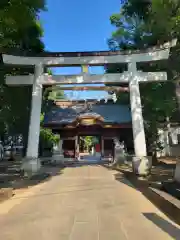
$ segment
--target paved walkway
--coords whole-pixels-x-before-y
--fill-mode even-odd
[[[127,239],[138,240],[148,240],[153,239],[157,240],[180,239],[180,228],[167,218],[150,202],[139,192],[120,174],[98,165],[85,166],[67,168],[59,175],[55,176],[50,180],[32,188],[23,193],[19,194],[12,199],[0,204],[0,239],[5,240],[73,240],[123,240]]]

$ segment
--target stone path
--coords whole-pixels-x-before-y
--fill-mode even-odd
[[[143,240],[158,239],[156,240],[180,239],[180,228],[172,222],[127,181],[122,175],[114,171],[109,170],[101,166],[93,164],[92,166],[85,165],[74,167],[64,169],[63,173],[54,177],[48,181],[32,188],[16,196],[12,199],[0,204],[0,239],[5,240],[68,240],[130,240]]]

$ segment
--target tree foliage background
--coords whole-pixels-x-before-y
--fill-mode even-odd
[[[2,57],[2,53],[20,54],[37,54],[44,51],[44,45],[41,39],[43,35],[43,29],[39,17],[40,12],[46,10],[45,1],[43,0],[1,0],[0,3],[0,74],[0,136],[3,137],[5,133],[8,134],[23,134],[26,146],[27,140],[32,92],[32,87],[9,87],[5,85],[5,75],[27,74],[35,72],[33,68],[22,68],[14,67],[14,68],[3,65]],[[42,109],[44,112],[45,106],[49,105],[47,96],[44,96]],[[41,128],[41,131],[44,137],[47,132],[48,137],[52,133]]]
[[[163,83],[146,83],[140,84],[142,106],[145,123],[147,140],[151,143],[157,143],[158,136],[157,129],[161,123],[169,119],[172,121],[179,121],[179,114],[177,110],[177,101],[180,106],[180,94],[178,80],[180,73],[180,0],[153,0],[149,1],[139,0],[126,0],[121,2],[121,8],[119,13],[113,14],[110,18],[111,24],[115,27],[115,31],[113,32],[111,38],[107,41],[111,50],[130,50],[143,49],[157,45],[159,45],[172,40],[172,39],[177,38],[177,46],[172,49],[168,61],[162,61],[146,63],[145,64],[141,63],[138,64],[138,70],[147,71],[166,71],[168,75],[168,81]],[[110,65],[106,67],[108,72],[121,72],[125,70],[126,66],[121,64],[114,66]],[[119,101],[124,103],[129,104],[129,97],[127,93],[124,93],[118,96]]]

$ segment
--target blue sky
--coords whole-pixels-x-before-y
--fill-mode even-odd
[[[81,0],[47,0],[47,12],[41,13],[41,21],[43,25],[44,31],[44,35],[43,40],[48,51],[68,52],[69,51],[93,51],[108,50],[107,41],[111,34],[114,29],[110,23],[109,18],[113,13],[117,13],[120,9],[120,0],[110,0],[112,1],[96,0],[87,1]],[[78,93],[78,98],[95,98],[99,95],[105,94],[102,92],[93,92],[88,91],[84,92]],[[61,73],[62,74],[79,74],[79,68],[74,68],[58,69],[54,69],[55,74]],[[103,68],[94,68],[91,73],[103,73]]]

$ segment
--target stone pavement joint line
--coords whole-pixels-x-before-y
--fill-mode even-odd
[[[109,170],[104,167],[94,164],[91,166],[72,167],[66,168],[62,174],[55,176],[48,181],[44,183],[29,189],[24,193],[17,195],[10,200],[0,204],[0,239],[5,240],[39,240],[101,240],[143,240],[158,239],[156,240],[180,239],[180,227],[170,220],[137,190],[133,186],[121,173]]]

